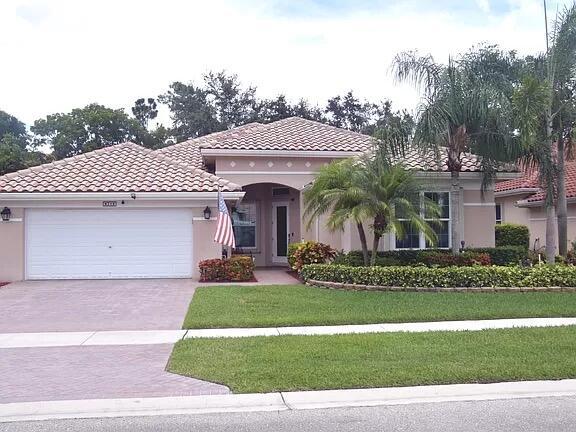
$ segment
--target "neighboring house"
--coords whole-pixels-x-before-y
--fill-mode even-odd
[[[254,123],[176,144],[158,151],[151,151],[132,143],[121,144],[0,177],[0,209],[7,207],[11,213],[11,221],[0,223],[0,280],[95,278],[197,277],[199,260],[221,256],[221,246],[213,242],[219,187],[230,207],[235,227],[238,252],[252,254],[258,266],[286,265],[287,243],[308,239],[330,243],[335,249],[352,250],[360,248],[356,229],[349,224],[342,232],[328,232],[323,218],[316,221],[308,230],[302,219],[303,208],[302,191],[313,179],[319,169],[333,160],[360,155],[372,149],[375,143],[372,137],[303,119],[294,117],[267,124]],[[481,175],[474,157],[469,155],[465,158],[461,175],[463,192],[461,233],[467,247],[493,246],[495,217],[493,190],[481,191]],[[419,170],[429,185],[427,194],[442,206],[442,227],[438,230],[440,247],[451,247],[449,202],[450,176],[444,164],[431,157],[423,158],[413,151],[402,160],[408,168]],[[386,235],[382,249],[423,248],[427,246],[421,233],[411,232],[404,240]],[[207,206],[211,211],[211,218],[206,220],[204,214]]]
[[[529,169],[520,178],[499,182],[495,186],[496,218],[498,223],[515,223],[525,225],[529,228],[531,248],[539,249],[545,247],[546,215],[544,204],[545,194],[539,183],[539,174],[537,170]],[[566,191],[568,207],[568,241],[576,240],[576,225],[574,221],[576,217],[576,161],[570,159],[566,164]]]

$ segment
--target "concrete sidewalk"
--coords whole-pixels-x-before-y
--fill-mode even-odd
[[[62,419],[194,414],[234,412],[280,411],[344,407],[358,407],[463,401],[576,396],[576,380],[561,380],[557,381],[541,381],[509,382],[489,384],[466,384],[367,389],[337,390],[297,392],[179,397],[117,399],[70,400],[64,401],[15,403],[0,404],[0,422],[33,421],[52,419]]]
[[[327,335],[363,333],[396,332],[460,331],[479,331],[489,329],[524,328],[533,327],[548,327],[576,325],[576,318],[528,318],[524,319],[509,319],[462,321],[452,321],[355,325],[252,328],[203,329],[181,330],[70,332],[28,333],[14,333],[0,334],[0,348],[15,348],[89,346],[172,344],[184,338],[213,338],[236,337],[274,336],[289,335]]]

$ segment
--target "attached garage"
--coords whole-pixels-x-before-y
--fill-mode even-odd
[[[192,213],[190,209],[28,209],[26,213],[26,279],[102,279],[141,278],[191,278],[193,271],[193,256]]]

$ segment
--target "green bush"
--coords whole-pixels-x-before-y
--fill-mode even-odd
[[[484,253],[490,256],[492,264],[500,266],[514,265],[518,265],[528,259],[528,250],[521,246],[500,246],[502,247],[486,248],[474,248],[466,249],[466,251],[471,251],[479,253]]]
[[[495,225],[495,235],[496,247],[513,246],[519,246],[528,249],[529,247],[530,236],[528,227],[521,225],[508,223],[506,224]]]
[[[308,265],[304,267],[301,273],[304,280],[315,280],[366,285],[406,287],[519,287],[576,286],[576,266],[549,266],[543,265],[529,268],[496,266],[450,267],[439,268],[402,266],[398,267],[354,267],[330,264],[332,265]]]
[[[292,270],[300,271],[304,265],[324,263],[333,258],[336,254],[336,252],[330,245],[313,241],[307,241],[299,243],[294,243],[289,245],[288,252],[289,255],[288,260],[290,266]]]

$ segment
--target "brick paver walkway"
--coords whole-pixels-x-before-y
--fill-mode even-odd
[[[1,349],[0,354],[0,403],[33,401],[114,398],[181,396],[230,393],[227,387],[169,373],[164,370],[172,348],[170,344],[157,345],[107,346],[45,348],[31,348]]]
[[[172,279],[170,280],[106,280],[62,281],[29,281],[13,283],[0,288],[0,333],[34,332],[117,330],[171,330],[180,329],[188,306],[194,292],[195,282],[188,279]]]

